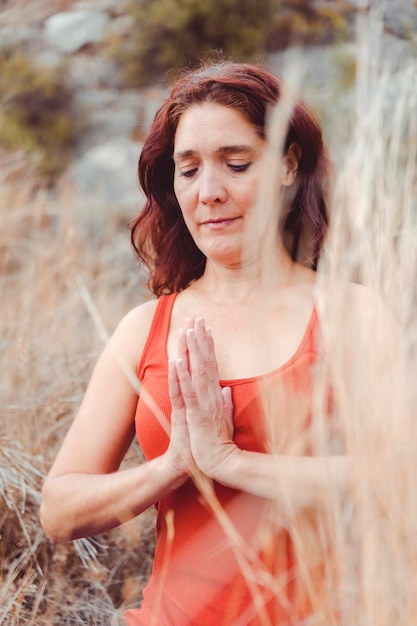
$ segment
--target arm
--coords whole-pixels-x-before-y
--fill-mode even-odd
[[[42,493],[41,522],[46,533],[53,541],[65,541],[106,531],[136,516],[187,479],[188,473],[187,464],[183,457],[187,452],[187,441],[180,423],[181,415],[173,412],[172,421],[171,442],[166,454],[149,462],[118,472],[120,464],[134,437],[134,419],[138,396],[137,391],[127,375],[126,369],[135,374],[138,358],[145,343],[154,309],[155,303],[150,302],[132,311],[122,320],[98,361],[78,413],[66,437],[44,484]]]
[[[345,456],[313,457],[306,456],[274,455],[241,450],[235,447],[225,462],[213,470],[212,478],[231,488],[248,492],[266,498],[278,501],[283,509],[290,515],[301,508],[322,508],[332,495],[347,493],[351,482],[354,469],[353,458]]]
[[[189,358],[176,361],[176,369],[180,387],[184,400],[192,454],[200,470],[223,485],[277,501],[290,514],[298,508],[319,507],[333,490],[340,494],[348,489],[354,469],[354,460],[345,456],[321,457],[276,455],[240,450],[232,440],[233,430],[230,425],[231,405],[229,390],[220,390],[219,380],[212,338],[201,319],[197,319],[193,328],[186,331],[184,340],[180,335],[180,342],[185,340]]]
[[[330,335],[335,344],[325,342],[326,353],[336,359],[327,363],[333,376],[342,383],[341,405],[336,407],[340,418],[341,435],[347,446],[345,455],[300,456],[263,454],[240,450],[232,440],[232,431],[228,431],[224,391],[222,400],[213,341],[202,320],[195,320],[193,327],[186,331],[186,346],[188,353],[188,363],[181,359],[176,366],[185,403],[192,454],[200,470],[224,485],[276,500],[287,509],[324,506],[334,494],[344,496],[351,492],[353,485],[361,486],[364,477],[376,472],[384,483],[384,463],[401,449],[404,436],[402,422],[406,421],[401,413],[401,344],[398,325],[377,296],[360,285],[347,285],[341,293],[326,295],[331,300],[327,304],[329,318],[343,323],[341,328],[331,329]],[[344,314],[339,318],[334,308],[334,301],[343,307]],[[358,385],[358,372],[365,387]],[[350,325],[345,334],[347,319]]]

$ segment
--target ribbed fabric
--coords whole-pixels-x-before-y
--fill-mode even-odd
[[[221,520],[190,479],[181,488],[162,499],[157,506],[157,541],[152,574],[145,591],[141,609],[126,611],[125,616],[128,626],[276,626],[297,624],[310,610],[308,597],[297,590],[297,571],[293,544],[274,505],[261,498],[213,483]],[[222,386],[231,386],[234,409],[234,441],[243,450],[266,452],[272,449],[281,453],[308,454],[308,427],[311,409],[312,374],[316,356],[317,315],[314,309],[301,342],[292,358],[282,366],[267,375],[242,379],[221,381]],[[159,299],[151,328],[138,369],[142,390],[136,413],[136,432],[147,461],[163,454],[168,446],[169,418],[171,409],[168,391],[166,347],[172,309],[176,293]],[[270,428],[265,419],[265,414],[275,416]]]

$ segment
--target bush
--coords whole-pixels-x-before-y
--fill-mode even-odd
[[[275,8],[268,33],[267,47],[269,51],[286,48],[291,45],[323,45],[330,44],[336,41],[345,40],[349,37],[349,17],[354,11],[351,5],[340,0],[334,0],[332,6],[316,4],[309,0],[287,0],[283,2],[276,2]]]
[[[64,78],[65,73],[62,68],[46,68],[35,66],[27,56],[14,52],[0,57],[0,144],[7,152],[22,149],[35,161],[38,173],[49,183],[55,180],[58,175],[63,172],[71,157],[77,136],[83,127],[82,117],[76,109],[72,92]]]
[[[222,0],[210,3],[205,0],[132,0],[127,8],[132,24],[130,31],[125,35],[113,35],[109,42],[109,54],[120,66],[122,82],[127,87],[141,87],[171,70],[187,66],[193,67],[218,51],[239,61],[262,61],[267,52],[284,48],[292,44],[324,44],[346,38],[348,34],[348,18],[352,10],[351,5],[343,0],[334,0],[332,7],[325,5],[317,5],[311,0]]]
[[[128,11],[132,18],[132,32],[130,38],[114,37],[110,43],[112,57],[120,63],[123,81],[126,86],[141,86],[171,69],[196,65],[212,51],[220,51],[240,61],[259,59],[265,52],[266,39],[265,35],[272,13],[273,0],[222,0],[211,3],[206,0],[137,0],[130,3]]]

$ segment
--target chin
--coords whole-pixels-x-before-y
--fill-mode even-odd
[[[222,250],[212,250],[206,255],[208,260],[214,263],[230,267],[236,267],[241,265],[243,257],[241,250],[229,250],[224,249]]]

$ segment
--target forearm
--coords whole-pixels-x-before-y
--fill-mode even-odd
[[[61,542],[98,534],[111,529],[135,517],[155,503],[162,497],[180,485],[186,478],[172,475],[164,456],[132,468],[108,474],[70,473],[47,478],[43,489],[40,515],[43,528],[52,541]]]
[[[235,449],[225,461],[214,470],[212,478],[224,485],[232,488],[277,501],[289,515],[302,508],[322,508],[332,495],[343,495],[348,492],[352,477],[353,469],[353,459],[346,456],[315,457],[309,456],[272,455]]]

